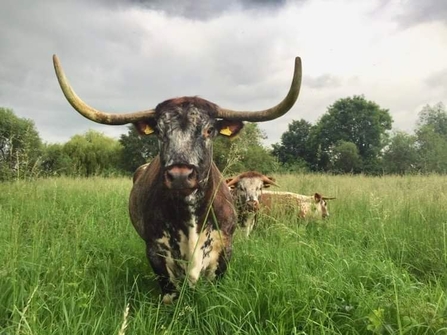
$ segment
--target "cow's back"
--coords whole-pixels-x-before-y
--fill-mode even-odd
[[[302,218],[316,217],[321,216],[321,205],[316,202],[314,197],[312,196],[303,195],[290,192],[272,192],[266,191],[260,196],[261,212],[268,213],[286,214],[293,213]]]

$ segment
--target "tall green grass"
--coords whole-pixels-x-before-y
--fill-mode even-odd
[[[291,213],[273,217],[264,215],[248,240],[240,229],[235,235],[232,260],[226,276],[218,283],[200,282],[195,290],[187,289],[177,304],[166,306],[160,303],[158,286],[146,259],[144,244],[134,231],[128,217],[127,203],[132,181],[128,179],[51,179],[0,184],[0,334],[294,334],[447,334],[447,220],[445,178],[440,176],[417,176],[376,178],[361,176],[287,175],[276,177],[283,190],[311,194],[317,191],[329,196],[337,196],[329,205],[331,216],[323,222],[302,221]]]

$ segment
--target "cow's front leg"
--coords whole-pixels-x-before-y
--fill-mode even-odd
[[[256,213],[251,212],[246,215],[245,228],[246,226],[246,237],[249,237],[250,234],[256,224],[257,220],[257,213]]]
[[[172,256],[168,250],[164,248],[160,248],[159,245],[146,244],[146,254],[149,262],[151,266],[157,277],[157,280],[159,284],[163,298],[163,303],[167,304],[172,303],[177,296],[177,289],[175,283],[176,282],[174,270],[174,262]]]

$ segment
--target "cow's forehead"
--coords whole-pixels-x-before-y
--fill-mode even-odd
[[[159,104],[156,108],[156,119],[167,122],[171,121],[186,122],[190,122],[196,125],[204,122],[208,122],[217,116],[217,105],[214,104],[206,100],[196,97],[183,97],[181,98],[171,99]]]
[[[259,177],[253,177],[251,178],[241,178],[239,182],[240,186],[246,189],[247,190],[255,190],[263,186],[263,182],[261,178]]]
[[[180,129],[195,128],[204,125],[209,124],[213,118],[205,111],[203,111],[198,108],[194,106],[189,106],[185,108],[178,107],[174,109],[164,111],[164,112],[159,114],[157,121],[158,127],[169,128],[182,128]]]

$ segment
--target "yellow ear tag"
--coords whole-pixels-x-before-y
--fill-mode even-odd
[[[227,128],[223,128],[220,130],[220,134],[227,136],[231,136],[232,134],[232,132],[229,127],[225,127]]]
[[[154,133],[154,131],[149,125],[145,125],[145,128],[143,130],[144,134],[148,135]]]

